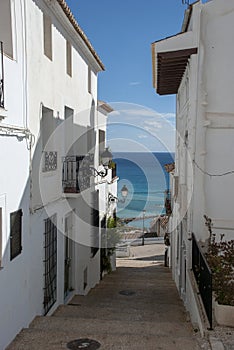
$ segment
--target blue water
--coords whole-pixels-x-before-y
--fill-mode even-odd
[[[164,194],[165,190],[169,189],[169,174],[165,171],[164,166],[165,164],[172,163],[174,155],[169,153],[114,153],[113,158],[117,165],[117,174],[119,178],[118,187],[118,198],[121,198],[121,188],[125,185],[127,186],[129,191],[127,200],[124,203],[118,202],[117,212],[117,216],[121,218],[138,217],[143,217],[143,210],[145,210],[145,216],[159,215],[164,213]],[[142,228],[142,221],[140,221],[132,222],[128,225],[132,226]],[[145,219],[145,227],[148,228],[152,219]]]

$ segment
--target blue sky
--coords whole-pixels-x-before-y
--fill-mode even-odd
[[[109,103],[123,102],[134,105],[133,110],[136,110],[135,106],[139,105],[144,107],[146,110],[150,109],[158,113],[169,116],[170,121],[173,123],[171,116],[175,113],[175,96],[158,96],[152,86],[151,43],[155,41],[180,32],[186,5],[182,5],[182,0],[126,0],[122,1],[100,0],[66,0],[79,24],[86,34],[105,65],[106,71],[99,74],[99,89],[98,98]],[[131,114],[126,117],[128,123],[135,125],[136,115]],[[126,124],[121,130],[120,125],[116,130],[116,137],[126,129]],[[145,144],[147,138],[143,131],[141,142]],[[157,123],[151,122],[151,127],[155,126],[159,130]],[[129,127],[126,136],[133,133],[129,133]],[[112,126],[112,135],[114,134],[114,130]],[[143,118],[147,118],[146,112]],[[168,138],[172,138],[170,132]],[[130,136],[134,139],[134,135]]]

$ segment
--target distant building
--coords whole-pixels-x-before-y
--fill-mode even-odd
[[[172,214],[170,220],[171,236],[170,234],[171,245],[170,258],[173,276],[181,296],[192,317],[192,321],[198,324],[202,328],[199,308],[193,284],[193,277],[191,273],[192,261],[192,232],[198,241],[205,243],[209,237],[209,233],[205,224],[204,215],[211,217],[213,224],[213,232],[217,234],[224,233],[227,240],[234,237],[233,202],[234,162],[231,154],[234,147],[234,70],[233,66],[234,52],[233,39],[234,5],[232,1],[213,0],[205,3],[198,1],[188,7],[185,14],[181,33],[156,42],[152,44],[153,72],[153,85],[159,95],[176,94],[177,107],[176,120],[177,131],[176,140],[175,169],[171,174]]]
[[[98,72],[105,70],[103,64],[85,34],[79,26],[64,0],[5,0],[0,2],[0,39],[1,43],[0,62],[0,133],[1,155],[0,195],[0,287],[1,293],[0,348],[3,349],[22,328],[27,326],[36,315],[51,314],[59,304],[66,303],[75,293],[85,294],[100,281],[101,218],[109,212],[108,206],[99,203],[108,203],[108,191],[116,195],[117,190],[115,169],[108,169],[106,176],[97,175],[105,172],[100,157],[105,141],[106,116],[111,110],[107,105],[103,105],[105,117],[99,122],[100,112],[97,97],[97,86]],[[100,186],[106,186],[105,192]]]

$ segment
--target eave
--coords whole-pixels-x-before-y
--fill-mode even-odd
[[[113,112],[114,111],[112,107],[110,105],[103,101],[99,100],[98,101],[98,109],[99,111],[103,111],[108,114],[109,113]]]
[[[68,20],[73,28],[80,39],[83,43],[86,48],[87,52],[89,52],[98,66],[98,71],[104,71],[105,69],[104,65],[101,60],[91,43],[84,32],[79,25],[71,11],[67,4],[65,0],[54,0],[52,3],[50,0],[50,6],[53,6],[53,4],[57,3]]]
[[[181,33],[171,37],[156,42],[152,44],[152,53],[153,75],[153,85],[159,95],[177,94],[178,90],[190,57],[192,55],[197,53],[197,47],[194,38],[193,34],[190,30],[189,32]]]

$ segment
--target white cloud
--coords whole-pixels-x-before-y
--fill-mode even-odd
[[[146,120],[145,122],[144,120],[144,124],[147,126],[143,128],[145,129],[148,128],[148,124],[151,128],[152,127],[155,129],[161,129],[162,127],[162,123],[158,122],[160,121],[150,120]]]
[[[142,84],[138,81],[133,81],[135,82],[130,82],[129,85],[132,86],[136,86]]]
[[[144,106],[127,103],[116,102],[111,104],[115,111],[110,114],[108,118],[108,134],[109,140],[117,137],[122,139],[134,140],[143,146],[144,145],[152,150],[163,149],[167,149],[174,150],[175,124],[175,115],[172,113],[159,113],[154,110]],[[122,147],[126,144],[125,140],[122,140],[118,147]],[[129,143],[127,147],[130,147]]]

